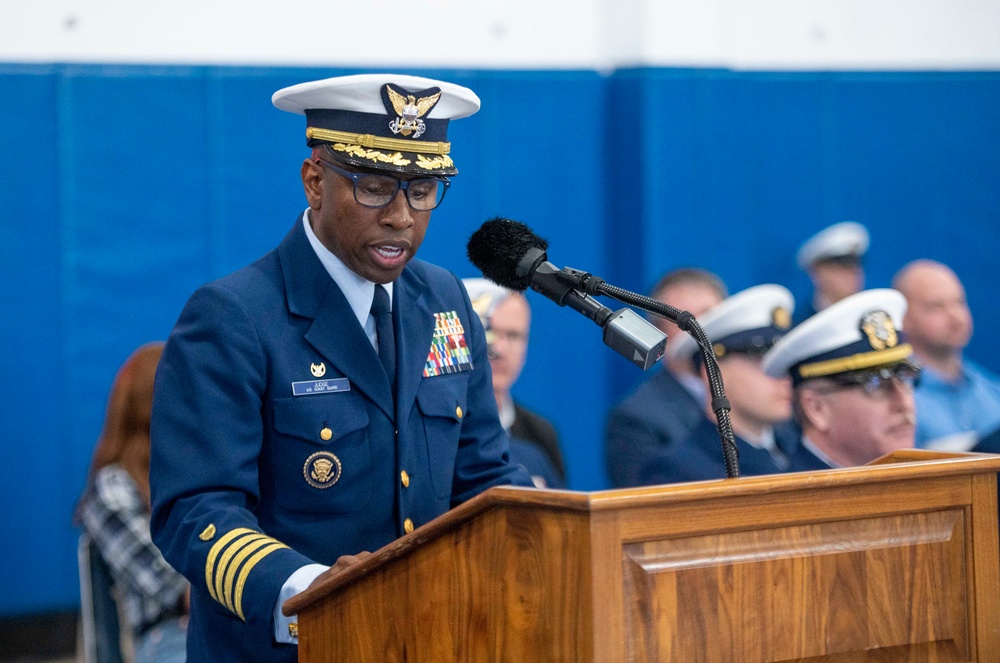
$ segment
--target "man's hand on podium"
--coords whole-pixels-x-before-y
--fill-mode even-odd
[[[324,579],[337,575],[349,567],[361,561],[372,554],[367,551],[363,551],[355,555],[345,555],[338,558],[335,564],[315,578],[312,584]]]

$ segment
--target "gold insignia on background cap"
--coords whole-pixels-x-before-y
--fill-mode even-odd
[[[436,93],[418,99],[406,90],[387,82],[385,89],[393,108],[398,116],[390,122],[389,128],[393,133],[408,136],[412,133],[414,138],[418,138],[425,132],[425,125],[422,119],[437,103],[442,95],[439,88]]]
[[[885,311],[875,310],[867,313],[863,316],[860,327],[866,336],[869,344],[873,349],[878,350],[895,347],[898,342],[898,335],[891,318]]]
[[[713,345],[714,353],[717,358],[722,358],[726,354],[727,350],[726,346],[721,343],[714,343]]]
[[[198,537],[203,541],[207,541],[211,540],[214,536],[216,532],[216,528],[214,524],[209,524]]]
[[[474,310],[480,318],[484,325],[486,324],[487,318],[494,299],[492,293],[486,292],[472,299],[471,303]]]
[[[321,362],[319,364],[311,363],[310,365],[310,369],[313,376],[318,378],[324,376],[326,371],[325,363]]]
[[[792,319],[788,309],[783,307],[776,307],[772,312],[772,321],[774,325],[780,329],[788,329],[791,325]]]
[[[339,480],[342,470],[341,462],[337,456],[327,451],[321,451],[308,456],[303,469],[305,479],[312,487],[323,489],[328,488],[333,485]]]

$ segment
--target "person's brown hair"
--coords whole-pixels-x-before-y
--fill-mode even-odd
[[[111,387],[104,424],[94,452],[89,471],[88,479],[103,467],[113,464],[119,464],[134,480],[140,494],[148,506],[150,498],[149,477],[150,451],[150,424],[155,370],[163,350],[163,342],[153,342],[140,347],[132,353],[120,368]]]

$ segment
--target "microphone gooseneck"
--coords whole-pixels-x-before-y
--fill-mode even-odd
[[[711,406],[717,417],[717,426],[720,436],[727,477],[732,478],[739,478],[739,456],[729,415],[730,403],[725,395],[722,377],[716,360],[714,348],[701,326],[690,312],[681,310],[648,297],[619,288],[595,278],[593,288],[595,294],[604,295],[675,322],[680,329],[687,332],[697,341],[705,366],[712,398]]]

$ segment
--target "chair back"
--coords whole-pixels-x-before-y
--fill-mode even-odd
[[[81,616],[83,655],[84,663],[126,663],[121,650],[121,630],[117,606],[113,591],[113,580],[110,569],[94,543],[87,534],[82,534],[78,544],[78,559],[81,599]]]

